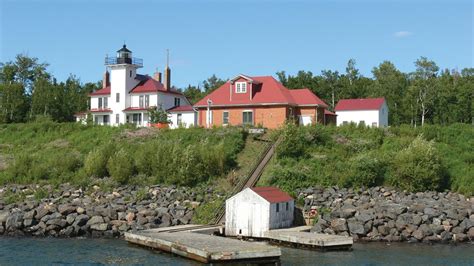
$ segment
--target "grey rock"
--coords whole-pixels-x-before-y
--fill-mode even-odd
[[[86,225],[89,219],[89,216],[84,214],[81,214],[76,217],[74,222],[73,225],[76,226],[80,227]]]
[[[453,241],[458,242],[463,242],[467,240],[468,239],[467,235],[462,233],[457,233],[459,234],[453,234]]]
[[[100,231],[106,231],[108,228],[108,224],[106,223],[94,223],[96,224],[93,224],[89,227],[93,230]]]
[[[457,226],[453,228],[452,228],[451,232],[454,234],[459,234],[464,233],[465,229],[464,231],[464,228]]]
[[[68,225],[72,225],[74,222],[77,216],[78,216],[77,213],[72,213],[68,215],[67,214],[66,220]]]
[[[25,212],[24,215],[24,219],[32,219],[34,218],[36,214],[36,210],[30,210],[32,211]]]
[[[339,219],[333,219],[331,222],[331,228],[336,232],[340,232],[347,231],[348,228],[347,227],[346,219],[342,218],[337,218]]]
[[[58,206],[58,212],[63,215],[67,215],[76,211],[76,207],[72,205],[68,204],[63,204]]]
[[[0,225],[6,222],[6,221],[10,214],[10,212],[6,210],[2,211],[0,211]]]
[[[362,222],[353,220],[348,220],[347,223],[349,231],[352,234],[362,235],[366,235],[367,233],[367,231]]]
[[[375,216],[373,213],[367,211],[363,211],[358,214],[355,215],[355,217],[357,220],[362,222],[365,223],[370,220],[372,220],[376,217]]]
[[[91,217],[87,222],[87,225],[91,226],[92,225],[102,223],[104,223],[104,219],[100,216],[95,216]]]
[[[33,226],[37,223],[36,220],[29,218],[28,219],[24,219],[23,223],[24,227],[29,227]]]
[[[377,227],[377,230],[380,235],[385,236],[389,234],[390,230],[390,228],[384,225],[381,225]]]
[[[19,212],[13,212],[15,213],[11,213],[6,220],[5,225],[6,230],[9,231],[14,231],[17,229],[21,229],[23,226],[23,214]]]

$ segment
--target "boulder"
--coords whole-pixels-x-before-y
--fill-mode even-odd
[[[128,223],[132,223],[135,218],[135,213],[131,212],[127,213],[125,217]]]
[[[468,238],[472,241],[474,240],[474,227],[472,227],[468,230],[467,234]]]
[[[85,213],[85,209],[81,207],[77,207],[76,210],[77,213],[80,214],[84,214]]]
[[[336,232],[340,232],[347,231],[347,224],[346,219],[342,218],[337,218],[339,219],[333,219],[331,222],[331,228]]]
[[[62,204],[58,206],[58,212],[63,215],[67,215],[76,211],[76,207],[72,205],[68,204]]]
[[[36,214],[36,210],[34,209],[30,211],[24,213],[24,219],[32,219],[34,218]],[[1,224],[1,220],[0,222]]]
[[[102,231],[106,231],[108,228],[108,224],[106,223],[95,223],[90,226],[91,230]]]
[[[6,220],[5,225],[6,230],[9,231],[14,231],[17,229],[21,229],[23,226],[23,214],[19,212],[13,212],[15,213],[11,213]]]
[[[361,211],[360,213],[355,215],[355,217],[357,220],[363,222],[361,223],[366,223],[367,221],[372,220],[376,217],[375,216],[372,212],[366,211]]]
[[[10,212],[6,210],[2,211],[0,211],[0,225],[1,225],[6,222],[6,221],[10,214]]]
[[[367,233],[367,231],[362,222],[355,220],[348,220],[347,223],[349,231],[352,234],[362,235],[366,235]]]
[[[73,223],[73,227],[74,226],[80,227],[86,225],[89,219],[89,216],[84,214],[79,214],[81,215],[78,215],[75,219]],[[76,232],[77,234],[77,231]]]
[[[104,223],[104,221],[103,217],[99,216],[94,216],[92,217],[88,220],[86,224],[90,226],[95,224]]]

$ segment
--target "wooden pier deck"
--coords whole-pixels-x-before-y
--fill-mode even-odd
[[[324,250],[352,250],[353,241],[352,237],[333,235],[315,233],[309,232],[310,226],[300,226],[291,228],[271,230],[264,233],[265,238],[271,241],[282,242],[293,246]]]
[[[280,248],[259,242],[249,242],[212,235],[208,232],[220,230],[218,226],[204,226],[189,225],[185,226],[171,227],[146,230],[133,233],[125,233],[125,238],[128,242],[168,252],[205,263],[218,262],[234,262],[238,261],[247,262],[275,263],[279,261],[281,254]]]

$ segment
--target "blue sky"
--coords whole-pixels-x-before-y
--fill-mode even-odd
[[[401,71],[413,71],[413,61],[423,55],[433,60],[442,68],[455,68],[474,67],[474,5],[472,0],[436,1],[262,1],[157,1],[133,0],[105,1],[79,0],[64,1],[58,0],[0,0],[0,62],[10,61],[19,53],[26,53],[50,64],[49,69],[58,80],[65,80],[72,72],[84,82],[100,80],[104,70],[103,61],[106,54],[113,55],[125,41],[136,57],[143,58],[145,67],[139,73],[151,75],[157,67],[162,70],[165,63],[166,49],[170,49],[173,85],[182,87],[200,82],[213,74],[223,78],[229,78],[241,73],[249,75],[272,75],[281,70],[294,75],[298,70],[307,70],[318,74],[324,69],[343,71],[349,58],[355,58],[362,75],[371,76],[371,69],[384,60],[391,60]]]

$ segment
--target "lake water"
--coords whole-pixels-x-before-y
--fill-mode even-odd
[[[78,239],[0,238],[0,265],[105,265],[109,264],[142,265],[201,265],[199,263],[175,256],[128,244],[124,240],[112,239]],[[282,254],[281,261],[282,265],[402,265],[406,266],[413,265],[474,265],[474,244],[450,245],[400,244],[369,243],[371,244],[355,244],[353,250],[348,252],[323,252],[286,248],[282,248]]]

